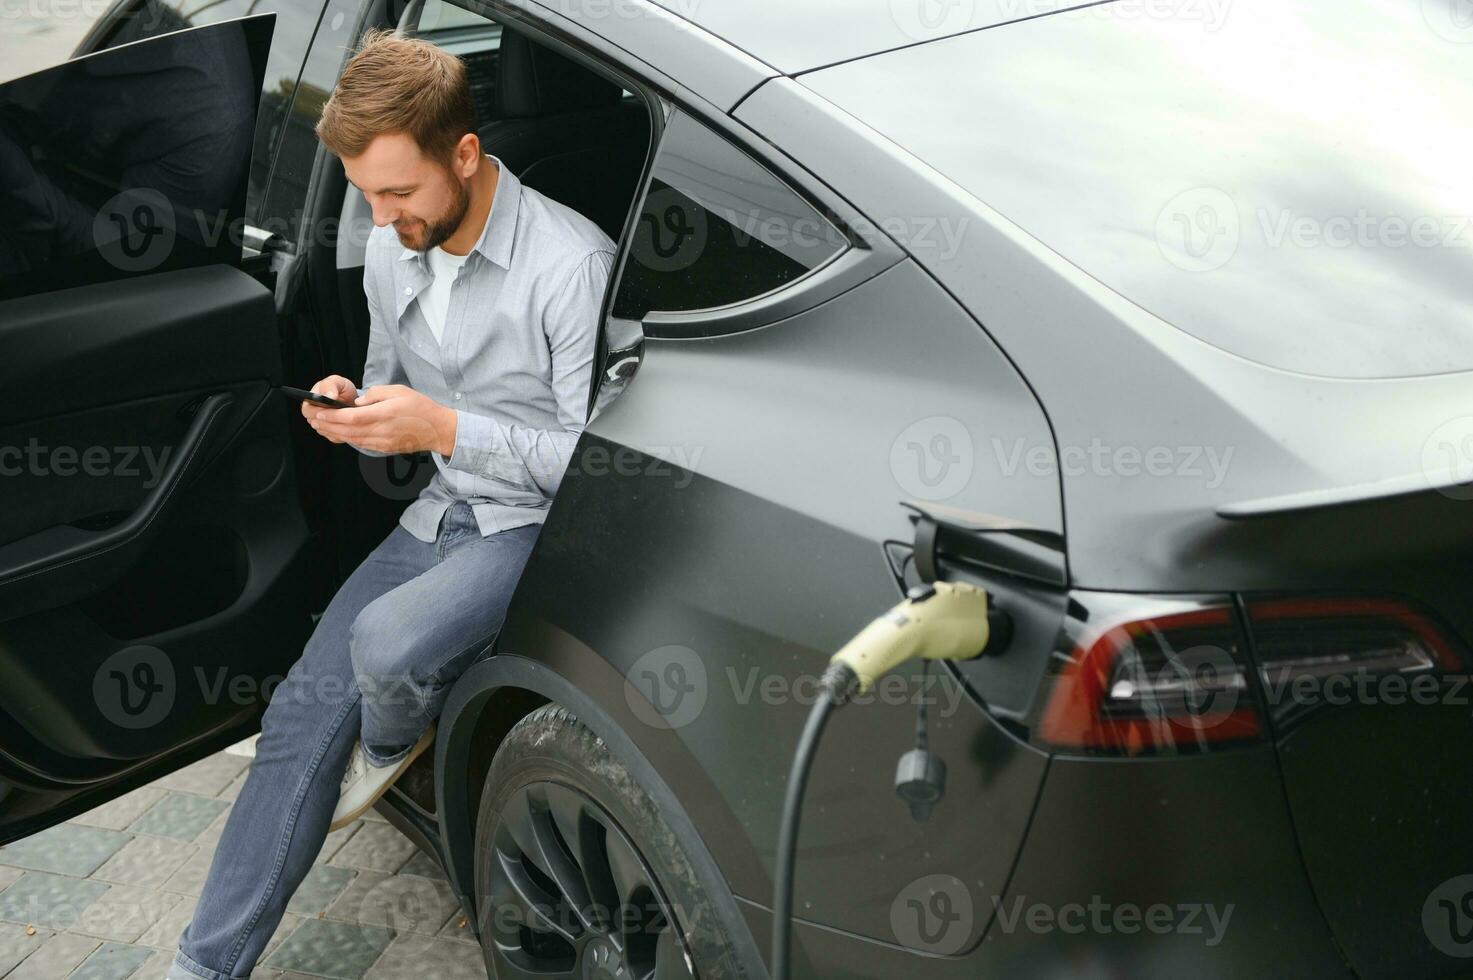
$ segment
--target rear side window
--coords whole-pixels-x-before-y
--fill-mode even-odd
[[[614,301],[613,316],[636,319],[652,311],[677,312],[710,309],[749,300],[791,283],[844,250],[849,243],[842,233],[766,168],[691,117],[677,111],[665,130]]]

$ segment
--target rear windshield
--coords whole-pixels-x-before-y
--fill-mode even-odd
[[[882,119],[880,128],[1088,273],[1128,299],[1203,341],[1260,362],[1306,373],[1346,377],[1391,377],[1473,370],[1473,17],[1449,3],[1300,0],[1226,4],[1187,1],[1163,4],[1111,3],[920,46],[949,73],[948,46],[964,62],[965,126],[935,126],[919,108],[915,125]]]

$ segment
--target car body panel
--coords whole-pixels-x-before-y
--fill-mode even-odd
[[[1459,902],[1467,890],[1463,872],[1473,861],[1473,849],[1461,835],[1446,829],[1464,825],[1471,815],[1466,784],[1459,775],[1469,766],[1469,693],[1465,683],[1435,704],[1387,684],[1374,697],[1348,699],[1282,739],[1279,756],[1304,861],[1335,938],[1360,977],[1461,976],[1466,964],[1449,953],[1463,948]]]
[[[636,393],[632,387],[589,427],[597,435],[697,472],[868,540],[909,540],[912,528],[900,500],[945,498],[952,506],[1009,518],[1048,531],[1063,533],[1056,477],[1008,465],[1014,440],[1049,450],[1048,426],[1026,386],[977,326],[911,262],[901,262],[813,310],[757,330],[709,340],[647,340]],[[938,433],[949,438],[953,460],[918,444]]]
[[[568,634],[625,678],[617,697],[634,703],[651,732],[628,731],[637,742],[677,739],[705,779],[672,781],[699,826],[741,830],[712,832],[708,845],[736,895],[757,901],[768,895],[784,759],[809,709],[803,693],[836,647],[900,593],[884,542],[908,543],[913,532],[902,499],[932,492],[906,438],[931,439],[926,420],[941,418],[957,440],[959,501],[1059,532],[1056,479],[1002,472],[991,450],[961,454],[962,443],[985,445],[994,432],[1019,433],[1046,447],[1049,429],[1031,393],[978,327],[912,263],[903,261],[806,311],[757,329],[695,339],[647,338],[636,383],[593,419],[583,437],[517,592],[497,649],[535,660],[547,658],[534,637]],[[836,719],[812,783],[804,875],[797,888],[805,918],[860,935],[888,937],[893,898],[914,876],[956,868],[1002,887],[1043,773],[1044,755],[1015,741],[949,681],[932,712],[932,740],[954,760],[987,757],[989,776],[984,782],[959,781],[931,827],[915,823],[893,792],[893,766],[914,727],[917,692],[929,693],[915,670],[888,701]],[[937,831],[992,842],[956,853],[927,846]],[[674,672],[692,679],[694,690],[658,689]],[[1038,606],[1057,625],[1060,611]]]
[[[1473,585],[1473,515],[1465,505],[1466,461],[1455,454],[1471,423],[1468,373],[1396,378],[1328,378],[1267,366],[1197,339],[1121,296],[990,205],[989,190],[1019,150],[976,121],[998,84],[984,71],[968,72],[1011,33],[1019,35],[1068,28],[1069,14],[889,54],[762,87],[735,114],[816,171],[861,208],[873,213],[967,215],[971,221],[954,256],[913,249],[916,259],[972,311],[1036,389],[1058,437],[1072,584],[1127,591],[1218,590],[1392,595],[1430,612],[1464,642],[1473,635],[1473,612],[1465,599]],[[1456,838],[1432,853],[1416,845],[1473,818],[1468,797],[1432,787],[1472,763],[1466,701],[1423,703],[1373,690],[1279,737],[1280,766],[1304,865],[1339,946],[1364,976],[1448,969],[1446,958],[1430,944],[1418,910],[1473,854]],[[937,70],[956,80],[946,97],[920,105],[903,95]],[[1166,470],[1152,475],[1143,464],[1151,452],[1165,453]],[[1323,507],[1296,508],[1297,494],[1323,495]],[[1145,30],[1141,26],[1089,21],[1090,30]],[[1055,88],[1020,84],[1017,91],[1047,99]],[[1051,774],[1042,799],[1076,791],[1054,783]],[[1379,485],[1397,488],[1393,495],[1344,492]],[[1107,158],[1100,166],[1145,166],[1142,160]],[[1181,272],[1158,256],[1162,276]],[[1161,206],[1181,188],[1163,186]]]
[[[735,896],[761,901],[768,895],[785,758],[808,710],[807,692],[834,647],[863,619],[866,605],[894,601],[896,583],[874,544],[702,476],[669,466],[670,481],[690,483],[667,494],[654,492],[642,476],[573,473],[524,578],[497,651],[549,664],[579,683],[657,766],[698,828]],[[812,782],[798,893],[805,919],[864,935],[887,938],[893,897],[913,878],[960,868],[993,883],[1004,880],[1043,771],[1043,756],[1008,737],[952,683],[924,686],[918,668],[889,678],[885,700],[836,719]],[[982,783],[959,780],[929,826],[916,824],[893,792],[893,766],[914,730],[916,696],[933,697],[931,743],[963,772],[968,759],[987,758],[989,777]],[[660,470],[662,461],[594,437],[583,440],[576,462],[596,470],[609,457],[622,459],[622,469]],[[811,616],[812,589],[792,587],[776,568],[805,581],[831,583],[851,610]],[[962,840],[986,838],[998,846],[932,850],[927,844],[937,832]],[[750,527],[770,527],[783,546],[755,553]],[[759,559],[772,573],[737,574],[736,567]],[[619,554],[619,577],[597,556]],[[595,687],[587,682],[606,664],[613,669]],[[972,924],[979,937],[986,918]],[[706,544],[694,553],[685,542]]]
[[[1337,550],[1355,558],[1360,539],[1327,540],[1311,522],[1302,533],[1314,548],[1282,548],[1267,556],[1250,545],[1225,549],[1222,543],[1245,531],[1216,515],[1220,504],[1421,472],[1423,447],[1443,424],[1467,413],[1467,379],[1458,375],[1411,379],[1348,380],[1306,377],[1259,365],[1205,344],[1135,306],[1073,266],[943,173],[902,148],[904,133],[888,138],[806,87],[827,72],[796,81],[777,78],[741,104],[735,115],[818,173],[873,218],[914,225],[913,215],[955,215],[965,226],[951,252],[926,241],[907,250],[972,312],[1033,387],[1049,414],[1060,453],[1072,583],[1084,587],[1166,591],[1303,587]],[[857,64],[877,72],[852,88],[872,98],[868,108],[893,104],[896,125],[910,110],[873,84],[886,59],[912,54],[900,52]],[[1414,554],[1435,531],[1412,543],[1388,530],[1380,546],[1367,545],[1366,561]],[[1145,456],[1158,448],[1167,452],[1167,479],[1146,471]],[[1469,518],[1457,509],[1426,504],[1457,529]],[[954,153],[965,154],[965,131],[955,130]],[[1106,453],[1104,467],[1091,462],[1094,446]]]
[[[1262,746],[1203,757],[1122,761],[1053,759],[1028,838],[988,940],[1008,938],[1005,973],[1031,976],[1074,974],[1084,962],[1101,975],[1235,977],[1260,974],[1305,977],[1352,977],[1331,936],[1298,856],[1291,812],[1282,794],[1273,748]]]
[[[1270,976],[1353,977],[1333,944],[1297,861],[1288,815],[1276,781],[1272,750],[1262,749],[1215,760],[1190,759],[1110,765],[1091,760],[1051,761],[1049,779],[1055,789],[1039,802],[1028,840],[1005,894],[956,875],[920,878],[898,897],[890,942],[837,933],[801,919],[794,923],[794,976],[885,979],[910,975],[947,980],[994,976],[1242,977],[1257,966]],[[758,943],[769,942],[772,918],[768,903],[739,901]],[[977,918],[992,920],[985,938],[978,946],[961,944]],[[936,838],[937,846],[964,846],[960,838]]]

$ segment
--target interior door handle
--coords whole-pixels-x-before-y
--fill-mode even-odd
[[[54,526],[0,547],[0,622],[28,612],[63,604],[104,587],[123,573],[157,530],[161,518],[169,512],[184,485],[205,459],[204,449],[216,435],[233,396],[224,392],[207,396],[197,410],[158,483],[126,519],[104,530],[88,530],[70,525]]]

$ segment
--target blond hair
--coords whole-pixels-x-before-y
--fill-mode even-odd
[[[375,28],[365,34],[359,51],[349,60],[314,130],[324,145],[339,157],[358,157],[376,137],[388,133],[406,133],[427,156],[448,164],[454,148],[465,134],[477,131],[476,114],[465,66],[457,57],[428,42]]]

